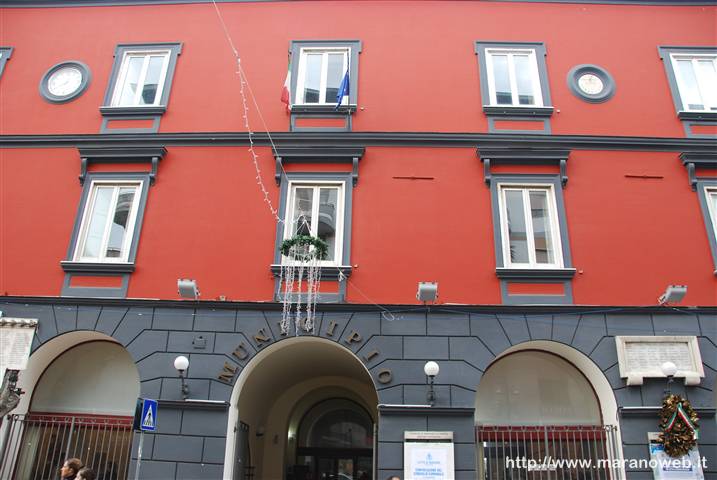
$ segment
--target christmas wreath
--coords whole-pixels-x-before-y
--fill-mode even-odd
[[[687,454],[692,448],[696,446],[699,435],[698,423],[699,419],[690,402],[679,395],[673,394],[665,396],[660,414],[661,421],[660,426],[661,431],[660,440],[664,447],[666,453],[673,458],[681,457]]]
[[[311,251],[311,256],[321,260],[325,259],[328,254],[328,244],[320,238],[306,235],[297,235],[283,241],[280,247],[280,250],[283,256],[297,255],[295,247],[308,247],[306,251]],[[309,247],[314,247],[312,252]],[[299,254],[301,256],[308,256],[307,254],[303,255]],[[294,248],[294,252],[292,252],[292,248]]]

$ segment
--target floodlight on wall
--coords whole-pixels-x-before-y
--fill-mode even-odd
[[[177,282],[178,293],[181,298],[197,300],[200,295],[196,280],[190,279],[178,279]]]
[[[438,282],[419,282],[416,296],[417,300],[425,302],[435,302],[438,296]]]
[[[427,400],[430,405],[433,406],[436,398],[434,388],[434,381],[435,377],[439,374],[440,368],[438,364],[434,361],[427,361],[424,366],[424,372],[429,382],[429,386],[427,394]]]
[[[687,285],[669,285],[666,289],[664,293],[658,298],[658,305],[664,305],[670,303],[675,303],[679,302],[683,299],[686,294],[687,290]]]
[[[187,357],[180,355],[175,358],[174,363],[174,368],[178,371],[181,383],[181,389],[182,397],[185,401],[188,398],[189,388],[185,381],[185,373],[189,365],[189,361]]]

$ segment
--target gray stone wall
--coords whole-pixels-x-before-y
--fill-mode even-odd
[[[358,312],[323,313],[317,326],[317,336],[333,339],[356,354],[367,367],[374,380],[381,404],[426,404],[426,384],[422,365],[428,360],[438,361],[442,370],[436,381],[436,408],[456,409],[456,415],[405,414],[380,413],[378,448],[379,478],[402,469],[402,436],[404,430],[451,430],[455,432],[457,478],[474,478],[475,458],[475,437],[472,417],[459,410],[475,408],[475,391],[483,373],[496,356],[512,346],[531,340],[549,340],[569,345],[588,356],[602,370],[613,389],[619,407],[659,407],[665,382],[647,379],[642,387],[627,387],[619,375],[614,335],[696,335],[699,341],[706,376],[698,387],[684,387],[678,380],[672,390],[684,394],[702,414],[700,452],[708,458],[707,478],[717,478],[716,438],[714,410],[717,369],[717,315],[668,310],[663,313],[618,312],[571,314],[559,312],[552,314],[531,314],[528,306],[523,314],[454,313],[440,307],[410,312],[387,314]],[[39,325],[33,350],[59,335],[76,330],[102,331],[124,345],[138,366],[142,396],[168,401],[182,399],[173,360],[179,353],[190,356],[188,379],[192,398],[229,402],[233,386],[216,378],[226,361],[238,368],[234,379],[259,350],[282,339],[278,326],[280,312],[231,308],[194,308],[195,304],[159,306],[154,304],[125,306],[117,304],[73,305],[69,299],[66,304],[30,304],[8,301],[0,304],[5,316],[39,319]],[[219,478],[223,468],[228,416],[226,410],[188,410],[175,406],[162,408],[156,434],[146,434],[141,478]],[[648,458],[647,431],[657,431],[657,416],[638,416],[623,409],[619,419],[605,419],[605,423],[619,422],[622,431],[623,451],[625,458]],[[243,341],[249,356],[241,361],[230,353]],[[648,478],[652,473],[645,470],[628,470],[628,479]],[[380,371],[391,370],[391,382],[378,382]],[[361,341],[347,342],[353,332],[360,332]],[[268,340],[257,340],[256,333],[262,330]],[[136,444],[131,453],[136,457]]]

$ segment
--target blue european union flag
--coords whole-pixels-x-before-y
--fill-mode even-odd
[[[349,95],[350,91],[350,81],[348,68],[345,74],[339,87],[338,94],[337,92],[336,98],[337,104],[335,108],[335,112],[339,108],[341,104],[344,97]]]

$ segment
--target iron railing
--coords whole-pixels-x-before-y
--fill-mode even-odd
[[[0,424],[0,479],[55,480],[59,475],[59,469],[67,458],[77,457],[97,472],[97,478],[103,480],[127,479],[132,439],[132,417],[122,417],[86,415],[43,414],[33,413],[26,415],[7,415]]]
[[[484,480],[623,480],[620,465],[615,426],[601,426],[483,426],[477,428],[478,466],[479,472],[478,478]]]

